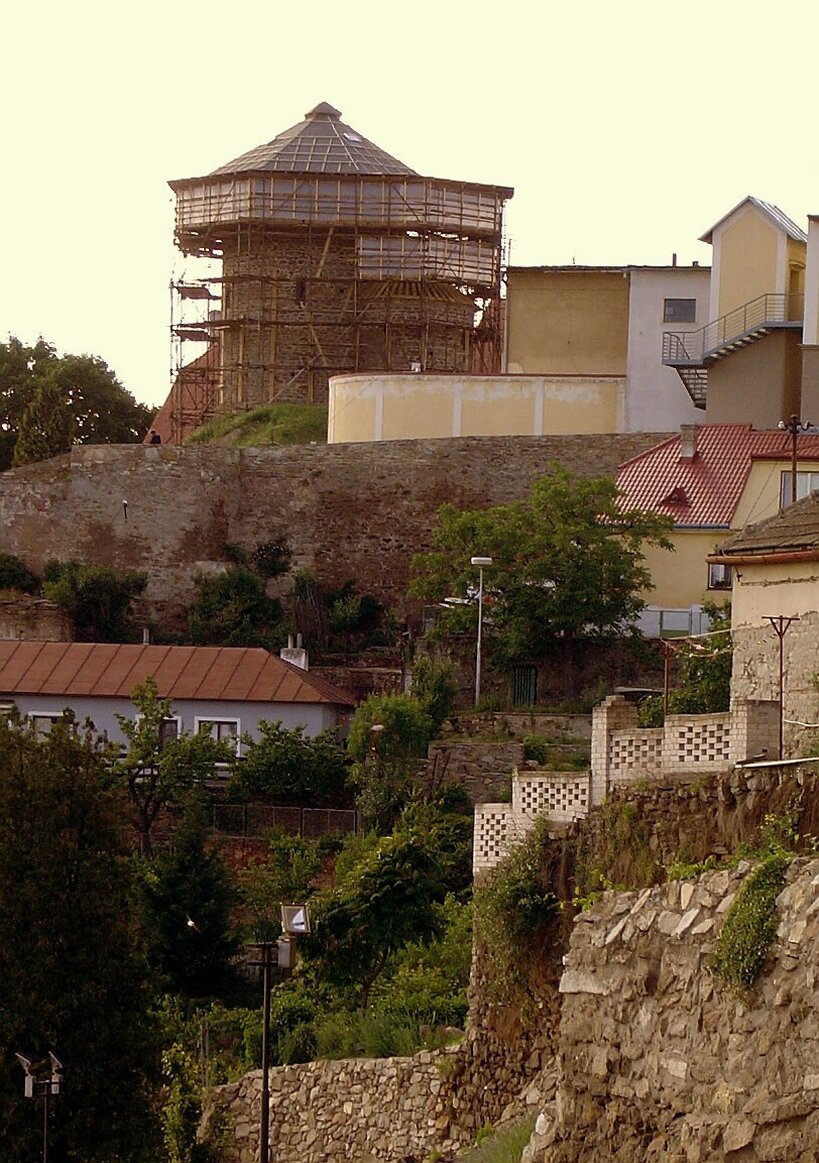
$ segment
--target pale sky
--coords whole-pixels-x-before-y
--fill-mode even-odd
[[[622,0],[618,5],[597,0],[498,0],[416,0],[411,3],[251,0],[119,4],[97,0],[18,0],[3,18],[4,57],[0,75],[4,169],[0,198],[5,230],[0,287],[0,341],[10,333],[32,343],[40,333],[64,352],[99,354],[138,399],[157,405],[168,394],[170,361],[168,284],[173,270],[173,198],[167,180],[201,175],[296,123],[318,102],[329,101],[355,129],[424,175],[512,186],[517,190],[506,215],[513,265],[663,263],[711,260],[699,236],[749,193],[777,204],[804,229],[808,213],[818,213],[815,46],[819,11],[812,2]]]

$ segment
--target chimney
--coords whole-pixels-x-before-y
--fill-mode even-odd
[[[148,627],[144,627],[142,631],[142,641],[143,645],[150,645],[151,641],[150,629]]]
[[[696,458],[697,454],[697,425],[691,424],[683,424],[681,428],[680,448],[679,459],[690,461]]]
[[[672,253],[672,260],[671,264],[673,268],[677,266],[677,253],[675,252],[676,253]]]
[[[288,646],[280,649],[280,656],[282,660],[303,670],[307,671],[309,668],[308,652],[302,647],[302,637],[299,633],[296,638],[296,646],[293,645],[293,635],[288,635]]]

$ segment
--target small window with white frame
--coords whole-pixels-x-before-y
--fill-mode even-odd
[[[696,299],[680,298],[668,298],[664,299],[663,323],[692,323],[696,321]]]
[[[797,471],[796,476],[796,499],[801,500],[815,492],[819,491],[819,472]],[[793,477],[791,471],[782,471],[781,475],[780,494],[780,508],[784,508],[792,504],[792,481]]]
[[[33,712],[28,715],[29,721],[34,730],[39,734],[48,734],[55,723],[60,721],[63,717],[62,713],[37,712]]]
[[[240,751],[240,743],[241,725],[239,719],[221,719],[199,717],[195,718],[195,733],[200,734],[206,734],[216,741],[231,743],[238,755]]]
[[[708,570],[708,586],[709,590],[727,590],[732,588],[733,569],[731,565],[720,563],[709,563]]]

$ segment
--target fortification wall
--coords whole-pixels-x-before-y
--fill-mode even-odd
[[[802,859],[791,864],[778,904],[780,923],[770,959],[753,995],[743,1004],[726,992],[707,968],[727,911],[751,866],[711,873],[696,881],[674,882],[638,893],[607,893],[593,909],[577,916],[560,988],[562,996],[557,1097],[540,1115],[533,1140],[524,1156],[528,1163],[636,1163],[674,1161],[681,1163],[814,1163],[819,1136],[819,1012],[815,987],[819,940],[819,861]]]
[[[611,473],[623,461],[656,443],[662,436],[642,433],[595,437],[479,438],[344,445],[230,449],[211,446],[77,446],[66,456],[0,474],[0,549],[20,555],[35,571],[50,557],[79,559],[146,571],[149,577],[146,601],[149,615],[170,623],[190,600],[194,572],[225,568],[225,542],[252,546],[285,534],[293,552],[293,570],[308,568],[322,581],[334,586],[354,577],[361,589],[377,594],[387,605],[403,611],[411,556],[429,546],[435,512],[446,501],[467,509],[520,499],[555,460],[583,477]]]

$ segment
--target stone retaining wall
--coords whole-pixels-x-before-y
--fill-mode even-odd
[[[815,1163],[819,1138],[819,881],[819,860],[799,859],[792,864],[778,902],[780,921],[777,940],[761,981],[746,1005],[727,993],[708,970],[709,956],[734,896],[751,867],[746,861],[736,868],[631,894],[606,893],[595,907],[577,916],[560,986],[563,1002],[560,1029],[557,1098],[541,1114],[525,1158],[532,1163],[749,1163]]]
[[[444,501],[465,509],[520,500],[556,460],[582,477],[614,473],[619,464],[659,442],[658,434],[635,433],[604,436],[470,438],[325,446],[230,448],[211,446],[78,446],[62,457],[0,473],[0,550],[19,555],[37,572],[49,557],[71,558],[148,572],[145,613],[173,626],[193,596],[193,573],[224,567],[226,542],[250,547],[285,535],[293,554],[292,571],[310,569],[324,585],[335,587],[354,577],[361,591],[373,593],[387,606],[404,610],[411,555],[428,547],[435,514]]]

